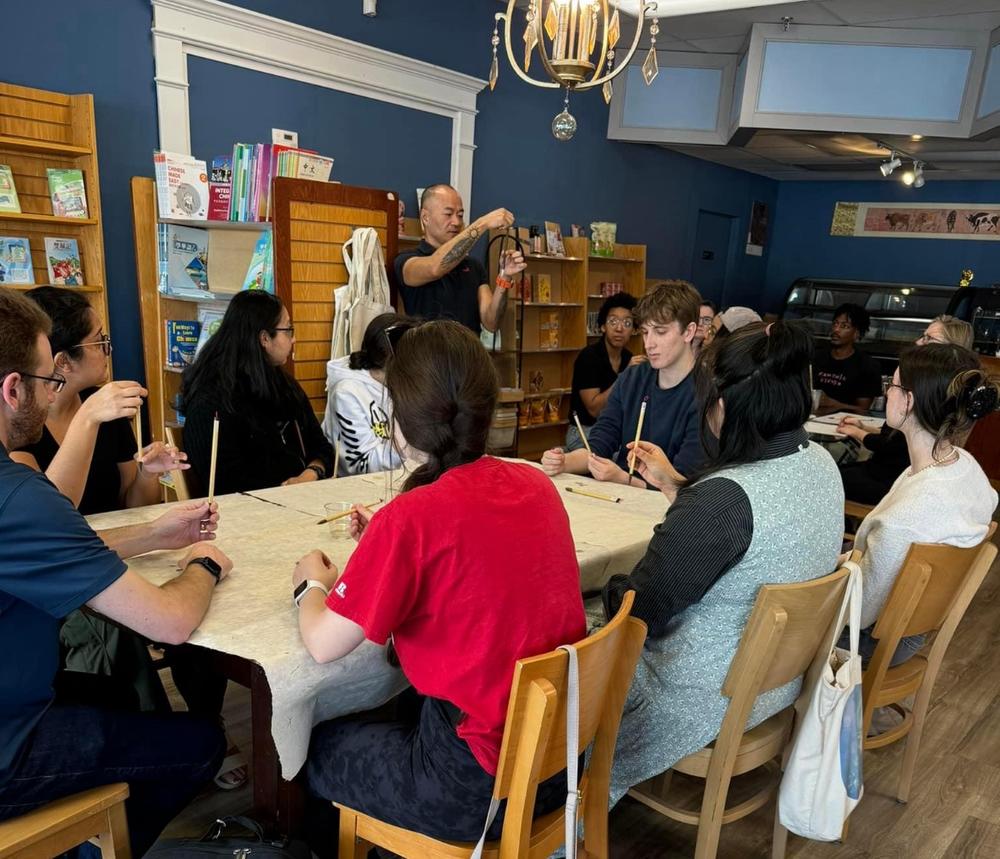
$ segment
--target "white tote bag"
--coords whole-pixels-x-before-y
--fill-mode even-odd
[[[343,357],[359,349],[368,324],[379,315],[392,312],[389,289],[382,249],[376,229],[366,227],[355,229],[351,238],[344,245],[342,250],[344,262],[349,277],[348,284],[334,291],[335,308],[331,346],[331,359]]]
[[[834,841],[840,839],[844,823],[863,795],[862,762],[863,748],[862,725],[862,671],[859,644],[862,590],[861,571],[856,563],[848,561],[844,565],[851,570],[847,591],[832,636],[807,676],[806,686],[797,704],[798,724],[779,793],[779,816],[781,824],[791,832],[813,840]],[[836,647],[846,615],[850,618],[850,651]]]

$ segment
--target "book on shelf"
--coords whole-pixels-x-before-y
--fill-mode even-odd
[[[208,219],[225,221],[229,220],[231,198],[232,194],[232,156],[221,156],[212,159],[209,180],[209,194]]]
[[[159,151],[154,154],[154,170],[156,182],[159,218],[170,219],[205,220],[208,212],[209,190],[206,162],[188,155]]]
[[[35,284],[30,251],[29,239],[20,237],[0,237],[0,284],[18,284],[22,285]]]
[[[558,223],[545,221],[545,234],[547,253],[551,255],[560,256],[565,256],[565,249],[561,232],[561,227]]]
[[[200,322],[193,320],[165,320],[165,361],[167,365],[174,367],[184,367],[192,363],[195,357],[201,326]]]
[[[21,209],[17,193],[11,168],[7,165],[0,164],[0,212],[15,213],[20,213]]]
[[[270,293],[274,293],[273,260],[273,247],[271,231],[266,231],[261,233],[256,243],[243,285],[244,290],[262,289]]]
[[[200,325],[200,330],[195,351],[196,356],[201,350],[205,344],[218,330],[222,323],[225,313],[225,309],[216,307],[212,307],[200,306],[198,313],[198,321]]]
[[[162,223],[158,225],[158,255],[159,291],[164,294],[211,301],[215,296],[210,292],[207,273],[208,259],[208,230]]]
[[[47,168],[47,174],[53,214],[58,217],[86,219],[88,215],[85,186],[82,169]]]
[[[72,238],[60,237],[44,237],[46,265],[50,284],[68,286],[83,286],[84,278],[77,240]]]
[[[552,292],[551,275],[540,273],[532,276],[533,288],[533,301],[536,303],[552,303]]]
[[[553,311],[540,314],[539,321],[539,348],[544,350],[551,349],[558,349],[560,346],[560,340],[559,336],[560,328],[560,315],[558,311]]]

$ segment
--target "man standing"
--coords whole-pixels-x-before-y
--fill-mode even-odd
[[[8,450],[38,441],[51,400],[66,380],[56,375],[48,339],[49,319],[37,306],[12,290],[0,288],[0,535],[0,737],[0,820],[16,817],[54,799],[97,786],[123,781],[129,783],[130,795],[126,805],[133,856],[143,856],[165,825],[217,771],[225,750],[224,734],[217,723],[185,713],[160,715],[116,709],[115,688],[100,688],[101,679],[90,676],[79,688],[65,689],[59,669],[59,622],[67,614],[83,605],[153,640],[173,644],[185,642],[205,616],[216,584],[228,575],[233,563],[220,551],[205,541],[193,545],[179,565],[181,574],[159,588],[129,570],[44,475],[9,459]],[[144,549],[125,533],[115,546],[124,552]],[[207,503],[199,514],[212,517]]]
[[[830,350],[817,350],[813,365],[813,385],[824,393],[821,407],[828,410],[843,409],[862,411],[869,409],[874,399],[882,393],[881,373],[876,360],[856,347],[857,342],[866,334],[870,326],[870,318],[868,312],[858,304],[846,303],[835,309],[830,336]]]
[[[514,225],[514,216],[505,209],[497,209],[481,217],[468,227],[464,226],[464,205],[458,192],[448,184],[438,184],[427,188],[422,195],[420,215],[424,238],[415,250],[397,254],[394,266],[405,310],[410,315],[430,319],[451,318],[463,324],[479,335],[483,328],[491,332],[496,331],[504,312],[507,290],[512,284],[512,278],[525,269],[526,265],[520,252],[515,251],[506,255],[495,289],[488,284],[488,275],[482,263],[467,256],[477,241],[491,229],[503,229]]]

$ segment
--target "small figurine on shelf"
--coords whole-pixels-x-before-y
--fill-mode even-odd
[[[544,383],[544,378],[542,373],[540,370],[536,370],[531,373],[529,380],[529,393],[534,394],[539,393],[542,391]]]
[[[970,286],[974,278],[974,272],[970,269],[966,269],[962,271],[959,286],[962,288]]]

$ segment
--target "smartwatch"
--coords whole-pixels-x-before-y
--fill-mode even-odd
[[[316,580],[304,580],[297,585],[293,592],[293,601],[296,606],[300,606],[303,598],[308,591],[314,589],[318,589],[322,591],[326,597],[329,595],[329,591],[324,584]]]
[[[221,580],[222,568],[216,561],[209,557],[205,556],[191,559],[188,563],[189,566],[196,564],[200,566],[214,577],[216,585]]]

